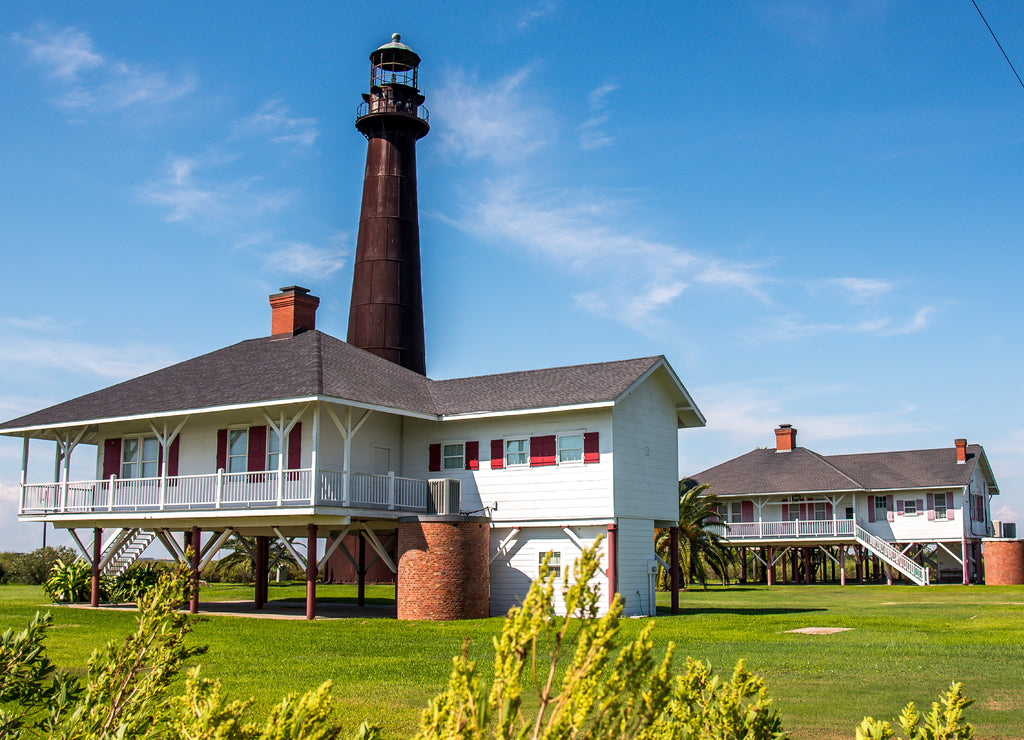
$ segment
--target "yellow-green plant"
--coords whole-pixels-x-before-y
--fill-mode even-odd
[[[422,718],[418,740],[571,740],[605,739],[672,740],[687,738],[746,738],[750,740],[782,739],[786,736],[760,678],[746,672],[741,662],[730,681],[720,681],[704,663],[688,660],[685,673],[677,676],[672,669],[672,644],[660,659],[655,656],[651,636],[653,621],[642,628],[639,635],[616,652],[623,604],[617,597],[604,615],[598,617],[600,589],[592,582],[599,568],[598,542],[583,552],[562,581],[566,617],[555,616],[555,579],[545,563],[521,605],[510,610],[500,636],[495,638],[494,680],[487,690],[466,650],[455,658],[447,689],[430,703]]]
[[[929,713],[923,716],[919,713],[913,702],[907,704],[897,721],[904,734],[898,738],[896,730],[888,722],[866,717],[856,731],[856,740],[972,740],[974,736],[973,726],[964,721],[964,710],[974,702],[965,698],[962,693],[962,685],[954,682],[938,702],[933,702]]]

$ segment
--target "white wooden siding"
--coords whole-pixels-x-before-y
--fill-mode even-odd
[[[678,432],[675,404],[664,376],[666,372],[662,370],[655,373],[614,407],[613,424],[615,459],[614,479],[616,516],[668,521],[678,519]]]
[[[649,519],[619,518],[617,531],[618,537],[618,579],[617,588],[623,600],[624,614],[628,616],[641,615],[655,615],[655,606],[650,599],[651,581],[648,564],[654,557],[654,521]]]

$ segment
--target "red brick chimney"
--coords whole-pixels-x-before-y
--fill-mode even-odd
[[[270,295],[269,300],[272,311],[272,336],[280,338],[288,336],[294,336],[306,331],[315,329],[315,320],[316,310],[319,304],[319,298],[309,295],[308,289],[293,285],[281,288],[281,293]]]
[[[776,452],[790,452],[794,450],[796,446],[796,436],[797,430],[790,424],[781,424],[775,429],[776,441]]]
[[[967,439],[954,439],[956,450],[956,460],[957,464],[965,464],[967,459],[967,454],[966,450],[967,444]]]

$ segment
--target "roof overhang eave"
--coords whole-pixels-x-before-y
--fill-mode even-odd
[[[609,408],[615,405],[613,401],[596,402],[556,406],[490,411],[471,412],[445,415],[431,418],[443,421],[455,421],[538,414]]]
[[[253,402],[187,409],[160,411],[148,413],[75,420],[8,428],[0,430],[0,436],[24,437],[32,436],[31,432],[45,432],[63,429],[93,426],[101,424],[130,422],[156,418],[163,419],[203,414],[228,412],[255,408],[270,407],[318,401],[429,420],[439,420],[438,415],[401,409],[325,395],[306,396],[276,399],[270,399]]]
[[[660,357],[657,361],[634,381],[621,393],[615,399],[616,403],[623,399],[658,370],[663,369],[668,376],[678,395],[676,409],[678,428],[701,427],[706,426],[706,419],[700,411],[693,399],[665,357]]]

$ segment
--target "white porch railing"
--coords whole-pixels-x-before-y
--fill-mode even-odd
[[[313,485],[311,468],[294,470],[238,473],[219,473],[156,478],[92,480],[62,483],[24,484],[19,515],[100,513],[111,512],[240,509],[272,507],[296,507],[322,505],[423,512],[428,510],[429,481],[388,475],[382,476],[321,469],[318,486]]]
[[[853,519],[822,520],[762,521],[758,522],[732,523],[728,525],[714,524],[710,526],[710,530],[728,541],[751,540],[791,539],[798,538],[817,539],[843,537],[853,537],[855,524]]]

